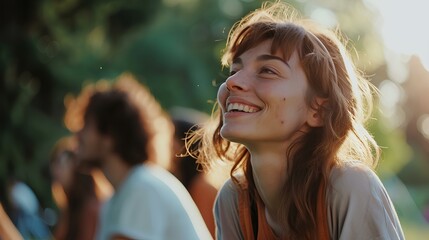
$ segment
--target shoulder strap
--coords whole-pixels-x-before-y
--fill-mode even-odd
[[[258,206],[256,201],[250,199],[250,196],[245,178],[238,178],[239,182],[239,191],[238,206],[240,225],[243,235],[244,239],[249,240],[255,240],[256,236],[258,236],[258,227],[260,223],[258,221]],[[328,225],[327,214],[326,201],[325,197],[326,187],[325,183],[322,183],[319,188],[318,192],[317,209],[317,232],[318,240],[330,240],[329,228]]]
[[[252,214],[250,197],[249,192],[247,187],[247,183],[244,176],[239,176],[241,177],[237,177],[237,178],[239,182],[239,189],[238,206],[240,225],[243,235],[244,239],[249,240],[254,240],[254,231],[252,225]]]

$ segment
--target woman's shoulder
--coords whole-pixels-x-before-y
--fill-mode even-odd
[[[336,239],[403,239],[403,235],[399,221],[389,196],[380,179],[372,169],[363,163],[351,162],[333,168],[330,177],[330,182],[327,191],[328,213],[330,220],[330,229],[331,235]]]
[[[218,194],[218,198],[237,198],[239,191],[240,188],[237,182],[235,182],[232,178],[228,178],[221,187]],[[239,181],[241,181],[240,179]]]
[[[239,198],[243,192],[243,191],[247,191],[247,182],[244,176],[235,176],[234,179],[232,178],[227,179],[222,186],[219,191],[216,200],[216,205],[223,206],[227,206],[235,208],[237,207]]]
[[[241,189],[237,182],[230,178],[222,185],[215,202],[214,210],[214,214],[216,223],[216,231],[217,239],[244,239],[241,232],[239,212],[239,198]],[[240,182],[240,178],[236,180]]]
[[[371,193],[375,189],[379,188],[383,188],[382,184],[379,178],[376,174],[373,169],[363,163],[359,162],[348,162],[338,166],[336,166],[332,169],[329,180],[330,186],[335,193],[342,193],[347,194],[356,193],[354,194]]]

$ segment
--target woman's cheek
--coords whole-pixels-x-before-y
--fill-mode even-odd
[[[217,99],[219,105],[222,109],[223,110],[225,109],[226,99],[228,95],[228,91],[227,88],[226,83],[222,83],[218,90]]]

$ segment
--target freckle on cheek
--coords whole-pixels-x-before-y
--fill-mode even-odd
[[[287,100],[285,99],[287,98],[283,98],[283,101]]]
[[[284,124],[284,121],[281,121],[281,124]]]

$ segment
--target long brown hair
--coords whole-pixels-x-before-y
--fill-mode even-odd
[[[272,39],[271,53],[281,52],[285,61],[289,59],[293,52],[297,51],[300,61],[309,83],[306,99],[308,106],[317,109],[323,120],[324,126],[312,128],[293,143],[286,152],[288,164],[281,207],[278,211],[278,219],[285,229],[289,229],[288,237],[292,239],[317,239],[316,222],[317,192],[321,184],[327,185],[330,169],[349,161],[360,161],[374,167],[379,157],[379,148],[364,126],[372,109],[373,86],[355,69],[338,32],[325,29],[311,22],[299,19],[297,12],[284,3],[265,3],[261,8],[251,13],[235,24],[230,31],[222,61],[223,66],[228,66],[233,59],[266,40]],[[216,128],[207,128],[195,133],[190,142],[202,138],[202,144],[197,154],[201,163],[210,166],[211,160],[220,159],[234,162],[230,177],[236,182],[234,175],[237,171],[244,171],[251,193],[256,191],[253,179],[249,152],[243,145],[232,143],[220,136],[220,129],[223,123],[221,112],[217,108],[214,113]],[[315,98],[324,99],[323,103],[316,102]]]

